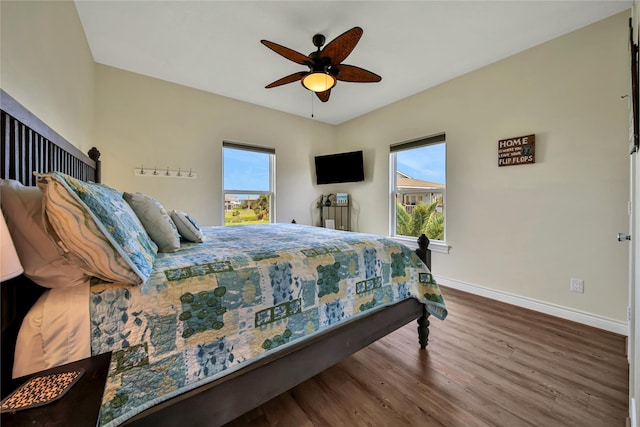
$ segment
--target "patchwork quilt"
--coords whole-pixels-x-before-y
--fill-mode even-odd
[[[204,243],[183,243],[179,252],[158,254],[149,279],[139,286],[98,283],[91,285],[91,347],[93,356],[111,350],[113,354],[101,410],[101,426],[113,426],[158,403],[236,370],[277,350],[358,316],[367,311],[413,297],[423,302],[430,313],[442,320],[448,313],[438,286],[429,271],[410,248],[384,237],[292,224],[272,224],[234,227],[203,227]]]

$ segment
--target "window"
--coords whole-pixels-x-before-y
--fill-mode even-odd
[[[275,180],[275,149],[251,146],[223,141],[223,185],[224,207],[224,225],[229,226],[235,225],[262,224],[274,222],[275,216],[274,208]]]
[[[445,240],[446,147],[445,133],[399,144],[395,144],[390,147],[391,199],[391,221],[390,228],[392,237],[405,238],[411,237],[412,242],[423,233],[436,244]]]

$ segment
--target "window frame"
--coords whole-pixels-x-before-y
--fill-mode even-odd
[[[222,146],[222,172],[221,176],[222,186],[222,206],[221,225],[225,227],[225,215],[226,197],[228,194],[265,195],[269,196],[269,223],[272,224],[276,222],[276,208],[275,201],[276,191],[275,187],[276,179],[276,152],[275,148],[264,147],[229,141],[224,140]],[[224,149],[226,148],[269,154],[269,190],[247,190],[225,189],[225,162]]]
[[[445,132],[434,135],[390,145],[389,160],[389,180],[390,184],[389,199],[389,237],[394,240],[401,242],[413,248],[417,248],[417,238],[412,236],[403,236],[397,234],[397,199],[398,195],[415,193],[415,190],[397,190],[397,152],[403,151],[441,143],[447,144]],[[449,247],[447,243],[447,224],[446,183],[445,188],[441,191],[433,191],[436,192],[442,192],[445,209],[444,210],[444,240],[430,240],[429,248],[433,251],[445,253],[449,253]],[[445,176],[447,167],[446,162],[446,151],[445,154]]]

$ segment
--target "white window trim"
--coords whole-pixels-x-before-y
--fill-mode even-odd
[[[225,226],[225,202],[227,194],[256,194],[261,195],[265,194],[270,196],[270,209],[269,216],[270,223],[276,223],[276,205],[275,201],[276,195],[275,185],[276,181],[276,157],[274,149],[270,149],[226,141],[223,141],[222,150],[222,161],[221,176],[222,188],[221,225]],[[254,190],[228,190],[224,188],[224,148],[228,148],[251,151],[261,152],[265,154],[269,154],[269,174],[270,180],[269,185],[270,191]]]
[[[393,240],[404,244],[413,250],[418,249],[417,238],[410,236],[400,236],[396,234],[396,218],[397,214],[396,199],[396,194],[404,193],[406,191],[396,192],[396,183],[397,160],[395,152],[390,152],[389,173],[389,182],[390,186],[389,197],[389,208],[390,212],[389,221],[389,237]],[[448,254],[450,250],[450,246],[446,243],[447,231],[447,215],[448,209],[445,209],[445,240],[429,240],[429,247],[430,251]],[[443,192],[446,201],[446,190],[437,192]]]

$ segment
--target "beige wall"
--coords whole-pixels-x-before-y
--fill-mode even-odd
[[[627,204],[629,187],[627,100],[620,97],[628,92],[628,11],[446,83],[342,125],[338,129],[338,145],[345,149],[365,148],[370,176],[365,184],[351,187],[353,199],[368,204],[367,213],[360,213],[360,230],[382,234],[388,233],[389,206],[388,149],[390,144],[443,132],[447,135],[447,196],[446,238],[451,250],[449,254],[434,253],[434,271],[437,275],[626,322],[628,258],[627,248],[615,241],[616,232],[628,230]],[[536,163],[532,165],[497,167],[497,140],[536,133]],[[570,277],[585,279],[585,294],[569,293]]]
[[[1,41],[0,84],[3,89],[56,131],[85,152],[92,147],[95,65],[73,2],[69,1],[4,1],[0,3],[0,37]]]
[[[242,102],[110,67],[97,65],[97,73],[95,138],[102,155],[104,182],[123,191],[140,191],[154,196],[169,209],[185,210],[203,225],[222,225],[222,140],[276,148],[276,222],[289,222],[294,218],[298,223],[311,224],[316,210],[311,207],[316,198],[312,172],[313,154],[334,143],[336,130],[334,126]],[[146,168],[194,170],[197,174],[197,180],[134,177],[134,169],[142,165]]]

